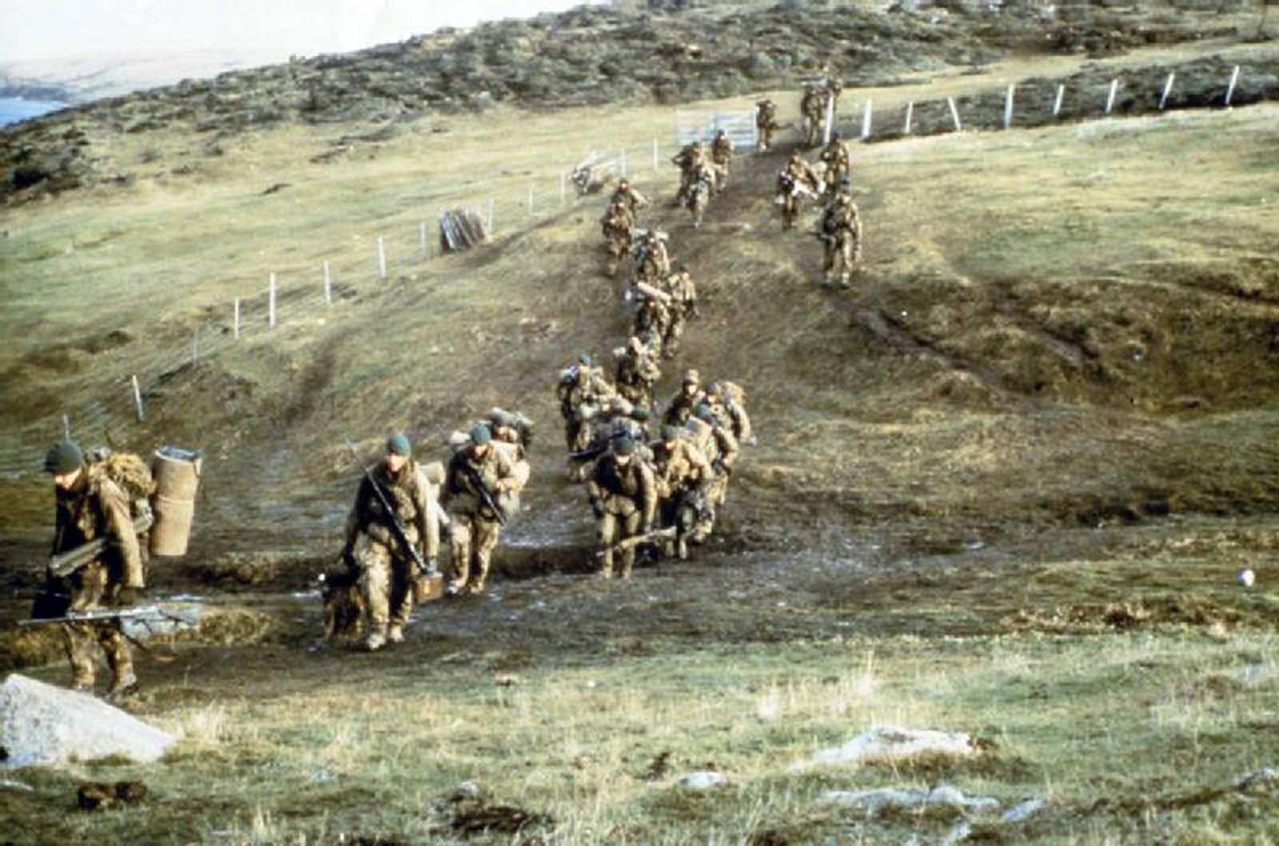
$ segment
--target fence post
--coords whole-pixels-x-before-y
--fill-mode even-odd
[[[429,257],[429,246],[427,238],[427,225],[425,221],[420,221],[419,228],[419,239],[422,252],[423,258]]]
[[[136,415],[138,422],[145,422],[143,401],[137,376],[134,374],[131,378],[132,389]]]
[[[835,100],[833,94],[828,94],[824,114],[823,144],[829,144],[830,138],[833,130],[834,116],[834,106]]]
[[[566,173],[562,171],[560,174],[559,187],[559,198],[560,206],[564,205],[566,201],[566,184],[567,178]]]
[[[1232,98],[1240,73],[1240,66],[1236,65],[1233,69],[1224,100],[1224,107],[1230,107]]]
[[[1056,96],[1053,108],[1053,116],[1058,117],[1063,103],[1065,87],[1065,84],[1059,84],[1057,88]]]
[[[65,413],[62,415],[63,431],[63,439],[67,441],[71,441],[69,415]]]
[[[1176,76],[1175,72],[1170,72],[1166,81],[1159,103],[1159,110],[1164,110],[1167,102],[1172,90]]]
[[[276,324],[276,301],[277,279],[275,273],[271,273],[269,279],[268,314],[268,322],[269,328],[275,328]]]
[[[534,190],[531,184],[528,190],[528,196],[527,209],[530,216],[534,214]]]
[[[329,260],[323,260],[323,273],[324,295],[326,305],[332,305],[332,285],[330,265]]]
[[[1007,89],[1004,112],[1003,128],[1006,130],[1010,129],[1013,118],[1014,108],[1015,84],[1010,84]]]
[[[868,142],[871,136],[872,130],[872,102],[869,98],[864,102],[861,133],[861,141]]]
[[[239,339],[240,334],[241,312],[241,303],[240,298],[236,297],[233,302],[233,339]]]
[[[908,101],[906,108],[905,115],[903,133],[905,135],[910,135],[912,131],[913,107],[914,106],[913,101]]]
[[[1105,115],[1110,115],[1112,111],[1117,92],[1118,84],[1118,78],[1112,80],[1109,90],[1105,110]]]
[[[652,142],[652,163],[654,172],[659,172],[659,144],[658,139],[654,138]]]
[[[948,97],[947,101],[954,125],[955,131],[962,131],[962,126],[955,101],[953,97]]]
[[[383,236],[378,236],[376,244],[377,248],[377,254],[379,278],[384,281],[388,278],[387,267],[387,263]]]

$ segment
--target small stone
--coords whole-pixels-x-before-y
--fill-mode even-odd
[[[679,782],[682,787],[693,790],[704,790],[727,786],[729,780],[722,774],[715,771],[694,771],[681,777]]]

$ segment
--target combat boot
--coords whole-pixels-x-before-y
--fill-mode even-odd
[[[375,629],[371,632],[366,640],[365,646],[368,652],[373,652],[377,651],[385,646],[387,638],[383,631]]]
[[[392,623],[388,628],[386,640],[391,643],[401,643],[405,640],[402,623]]]
[[[138,689],[138,681],[131,668],[121,673],[116,675],[106,694],[106,700],[111,701],[118,701],[126,698],[136,693]]]

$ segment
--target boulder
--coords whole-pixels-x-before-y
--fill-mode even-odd
[[[823,803],[862,808],[870,817],[889,810],[917,810],[925,807],[950,809],[960,812],[981,812],[999,809],[999,801],[989,797],[969,797],[956,788],[942,785],[927,790],[886,788],[850,792],[846,791],[829,791],[820,796]]]
[[[39,765],[55,766],[75,761],[85,761],[118,756],[140,763],[148,763],[159,759],[174,742],[175,738],[88,694],[56,687],[16,674],[10,674],[0,686],[0,745],[5,753],[0,766],[11,768]]]
[[[723,774],[715,771],[695,771],[686,774],[680,778],[679,783],[682,787],[693,790],[704,790],[727,786],[728,780]]]
[[[941,755],[959,757],[969,756],[976,750],[972,740],[966,733],[951,733],[932,730],[907,729],[890,726],[873,728],[842,746],[819,750],[810,760],[793,765],[790,770],[797,771],[816,766],[835,764],[859,764],[869,761],[899,760],[924,755]]]

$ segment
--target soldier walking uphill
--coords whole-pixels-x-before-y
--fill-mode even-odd
[[[833,198],[840,190],[846,190],[850,187],[851,169],[851,152],[847,143],[843,141],[838,133],[833,133],[830,141],[820,154],[820,159],[825,165],[823,176],[827,195]]]
[[[810,148],[817,146],[823,124],[828,94],[822,89],[812,84],[805,84],[800,104],[801,118],[805,136],[805,145]]]
[[[614,570],[614,546],[652,531],[658,499],[657,488],[651,467],[637,455],[637,444],[628,436],[615,441],[611,450],[598,459],[588,479],[590,502],[598,522],[598,538],[601,576],[612,579]],[[631,543],[621,548],[620,575],[624,580],[630,578],[636,552],[635,545]]]
[[[817,235],[822,239],[825,247],[824,264],[824,284],[831,285],[837,271],[839,276],[839,284],[846,288],[851,286],[851,277],[855,267],[861,256],[862,242],[861,224],[857,206],[848,194],[840,193],[824,212]]]
[[[448,466],[441,499],[451,518],[452,573],[448,591],[454,595],[462,593],[480,594],[484,592],[490,568],[491,557],[500,539],[500,530],[507,520],[499,501],[522,485],[508,453],[493,446],[491,428],[481,423],[471,429],[470,444],[453,455]]]
[[[621,262],[625,258],[631,247],[635,225],[634,213],[624,199],[618,199],[611,203],[601,219],[601,227],[603,235],[608,241],[608,256],[607,275],[611,277],[615,274]]]
[[[806,197],[816,197],[821,189],[817,175],[809,165],[799,154],[795,152],[788,161],[786,167],[778,174],[776,203],[782,208],[784,228],[793,229],[798,218],[800,202]]]
[[[716,192],[727,186],[734,149],[732,141],[723,130],[718,130],[712,141],[711,150],[711,160],[715,168],[716,182]]]
[[[51,574],[40,603],[49,602],[51,607],[36,608],[34,617],[55,617],[102,608],[106,604],[125,605],[133,603],[133,593],[145,587],[145,554],[136,532],[128,496],[121,486],[101,471],[87,465],[81,448],[68,440],[55,444],[47,453],[43,469],[53,476],[56,504],[53,555],[65,553],[101,537],[109,541],[103,552],[62,579]],[[63,624],[66,649],[73,676],[73,687],[78,690],[92,690],[95,676],[94,642],[100,646],[112,675],[108,698],[125,696],[137,688],[130,649],[119,619]]]
[[[667,277],[665,283],[665,291],[671,298],[667,306],[668,318],[661,342],[662,355],[668,358],[673,357],[678,349],[686,321],[698,316],[696,286],[687,265],[681,263],[673,274]]]
[[[357,572],[369,619],[366,647],[371,651],[379,650],[388,642],[396,643],[404,640],[403,630],[412,609],[414,580],[418,575],[411,550],[404,546],[419,547],[429,571],[435,571],[440,532],[432,504],[433,496],[425,477],[412,457],[410,441],[402,433],[387,438],[385,459],[362,479],[348,520],[342,558]],[[403,532],[403,542],[397,535],[396,520]]]

